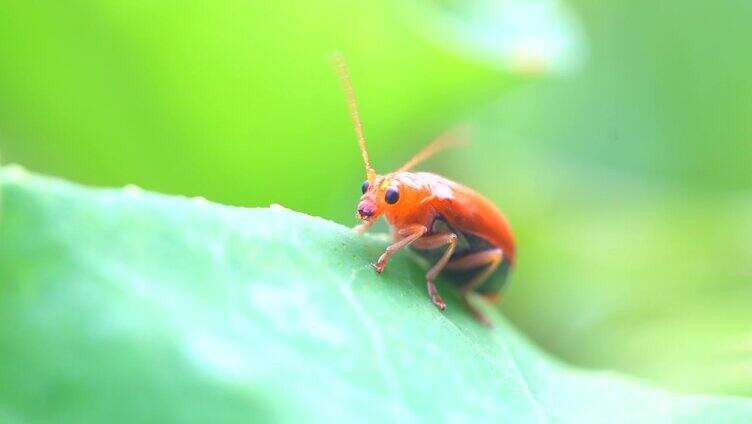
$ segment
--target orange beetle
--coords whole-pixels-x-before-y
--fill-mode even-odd
[[[345,89],[367,176],[357,208],[356,217],[363,222],[354,229],[363,234],[382,214],[393,228],[394,243],[387,247],[374,265],[377,272],[382,273],[391,256],[402,248],[409,247],[433,263],[426,275],[428,293],[432,301],[442,311],[446,306],[435,286],[435,278],[443,271],[457,287],[463,301],[478,319],[489,324],[488,319],[467,301],[467,294],[473,290],[493,302],[506,283],[509,272],[515,260],[515,243],[509,224],[501,212],[488,200],[473,190],[438,175],[426,172],[410,172],[411,167],[462,139],[456,131],[448,133],[431,143],[396,171],[378,176],[369,161],[361,122],[351,81],[343,58],[339,54],[336,58],[342,83]]]

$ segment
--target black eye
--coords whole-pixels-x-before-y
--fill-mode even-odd
[[[369,187],[369,181],[367,180],[363,182],[361,189],[363,194],[364,194],[368,191]]]
[[[399,193],[398,189],[394,188],[389,188],[386,193],[385,195],[385,199],[388,204],[392,204],[396,203],[399,199]]]

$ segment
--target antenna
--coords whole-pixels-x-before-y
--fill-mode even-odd
[[[365,139],[362,124],[352,83],[345,60],[341,53],[334,53],[334,60],[338,74],[346,96],[351,115],[352,120],[366,170],[366,174],[370,185],[372,186],[376,173],[370,163],[365,143]]]
[[[442,151],[448,148],[466,145],[470,136],[470,128],[466,125],[449,130],[441,135],[416,154],[395,172],[402,172],[410,169],[421,162]]]

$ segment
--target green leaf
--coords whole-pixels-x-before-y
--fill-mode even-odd
[[[426,297],[422,271],[405,255],[398,255],[383,275],[376,275],[370,264],[387,243],[381,237],[359,236],[339,224],[283,209],[241,209],[135,190],[93,190],[34,175],[12,166],[0,170],[2,201],[0,221],[0,418],[21,421],[302,421],[344,420],[463,421],[479,418],[495,422],[689,421],[712,422],[752,419],[752,401],[743,398],[677,395],[619,375],[573,370],[542,353],[491,308],[496,324],[491,330],[475,322],[442,285],[448,301],[447,313],[440,313]]]

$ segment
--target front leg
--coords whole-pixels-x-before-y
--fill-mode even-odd
[[[398,235],[402,238],[387,247],[384,253],[379,258],[374,267],[378,273],[382,273],[386,265],[392,255],[401,249],[409,245],[424,235],[427,231],[427,226],[416,224],[404,228],[398,231]]]
[[[361,223],[352,228],[358,234],[362,234],[366,232],[375,222],[377,220],[369,220]]]

